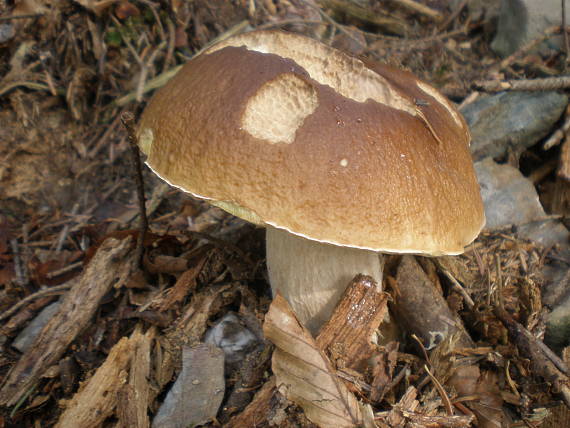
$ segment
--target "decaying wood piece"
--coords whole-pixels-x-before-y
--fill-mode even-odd
[[[134,340],[134,351],[131,360],[128,382],[123,387],[119,394],[121,398],[117,404],[118,408],[117,410],[119,422],[119,426],[126,428],[148,428],[150,424],[148,413],[148,408],[154,398],[155,393],[151,387],[149,381],[151,373],[151,346],[156,335],[156,330],[153,326],[144,334],[140,334],[139,325],[130,340]]]
[[[403,256],[397,271],[397,290],[394,296],[393,312],[399,324],[407,327],[407,331],[414,333],[421,338],[427,350],[434,347],[444,339],[458,331],[463,332],[457,346],[462,347],[473,347],[473,342],[464,329],[459,319],[452,312],[443,296],[438,292],[414,257],[410,256]]]
[[[138,327],[129,338],[125,337],[113,346],[106,360],[97,370],[91,379],[82,385],[81,389],[72,399],[65,403],[66,409],[61,416],[55,428],[80,428],[101,427],[105,419],[112,415],[121,396],[120,391],[127,384],[129,377],[129,365],[132,369],[132,361],[136,356],[136,348],[146,349],[150,348],[149,340],[151,335],[144,335]],[[148,426],[148,416],[145,425],[144,418],[136,420],[137,425],[127,425],[131,427],[141,427]],[[139,400],[148,402],[146,397],[136,397],[136,391],[132,397]],[[132,405],[138,409],[133,412],[138,415],[139,402]]]
[[[350,283],[328,322],[323,326],[317,338],[317,346],[326,353],[330,346],[341,345],[335,347],[345,362],[347,367],[356,369],[371,356],[375,349],[373,342],[373,336],[387,314],[387,294],[383,293],[381,289],[371,276],[357,275]]]
[[[121,241],[110,238],[103,242],[80,277],[64,298],[57,314],[48,322],[31,347],[10,371],[0,392],[0,405],[13,406],[34,387],[42,374],[48,368],[57,363],[69,345],[89,323],[97,309],[102,298],[116,284],[126,279],[132,268],[133,264],[129,252],[132,240],[128,238]]]
[[[564,138],[561,149],[559,163],[556,175],[556,180],[553,191],[551,208],[553,213],[565,215],[570,214],[570,142],[568,138]]]
[[[363,418],[363,413],[357,400],[337,376],[331,363],[324,353],[318,348],[313,338],[306,328],[300,324],[286,300],[277,293],[265,318],[264,331],[266,337],[275,344],[276,348],[273,355],[272,367],[279,390],[284,394],[286,398],[302,407],[308,419],[320,426],[349,427],[364,423]]]
[[[479,398],[469,402],[477,418],[479,427],[484,428],[500,427],[504,416],[502,409],[502,401],[494,380],[468,360],[462,364],[451,359],[454,350],[474,347],[474,343],[464,328],[459,318],[451,311],[444,298],[431,282],[421,267],[413,256],[403,256],[397,271],[397,288],[393,309],[398,321],[407,326],[409,332],[415,334],[421,338],[427,349],[435,348],[430,358],[442,383],[452,387],[462,396],[474,396]],[[457,420],[460,424],[465,421]]]
[[[529,358],[531,363],[532,372],[537,374],[553,385],[556,391],[560,393],[566,405],[570,408],[570,379],[556,367],[536,338],[523,326],[519,323],[505,310],[499,307],[495,307],[494,312],[508,330],[511,340],[516,344],[522,355]]]

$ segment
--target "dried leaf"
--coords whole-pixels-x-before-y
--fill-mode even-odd
[[[137,7],[131,3],[127,1],[122,1],[115,7],[115,14],[119,19],[124,20],[132,16],[139,16],[141,13]]]
[[[503,402],[497,382],[497,375],[489,371],[481,372],[478,366],[473,365],[457,367],[452,377],[449,379],[448,384],[456,389],[460,396],[471,396],[478,397],[477,399],[468,403],[476,416],[478,421],[478,426],[482,428],[497,428],[501,427],[504,420],[504,416],[502,410]]]
[[[325,427],[353,427],[363,423],[362,411],[356,398],[348,390],[336,375],[329,360],[317,346],[311,334],[298,321],[289,305],[283,297],[277,294],[265,319],[264,330],[266,337],[274,343],[277,348],[273,355],[272,367],[276,378],[276,384],[288,399],[301,406],[309,420],[318,425]]]

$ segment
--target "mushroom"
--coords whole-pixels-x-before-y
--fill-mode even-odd
[[[254,31],[224,40],[188,62],[177,75],[155,94],[142,115],[138,129],[139,143],[151,169],[170,184],[246,220],[267,227],[267,262],[272,291],[282,293],[301,320],[314,334],[329,317],[349,281],[358,273],[370,275],[382,284],[382,253],[410,253],[428,255],[459,254],[478,235],[484,224],[484,210],[469,150],[470,136],[466,122],[451,103],[435,89],[406,71],[359,59],[304,36],[277,31]]]

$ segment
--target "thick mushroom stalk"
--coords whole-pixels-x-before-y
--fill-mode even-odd
[[[382,281],[383,262],[382,255],[371,251],[332,245],[306,239],[269,226],[266,233],[267,261],[270,282],[273,294],[279,292],[290,303],[300,321],[315,335],[324,323],[328,320],[350,281],[359,273],[369,275],[374,278],[381,288]]]

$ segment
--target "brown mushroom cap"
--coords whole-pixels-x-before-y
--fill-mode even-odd
[[[470,137],[466,122],[446,98],[410,73],[383,65],[362,61],[307,37],[276,31],[256,31],[231,38],[215,46],[188,62],[172,80],[155,94],[143,114],[138,129],[141,148],[148,155],[147,164],[167,182],[253,222],[272,225],[308,239],[339,245],[385,252],[432,254],[458,254],[477,236],[484,224],[484,210],[469,150]]]

